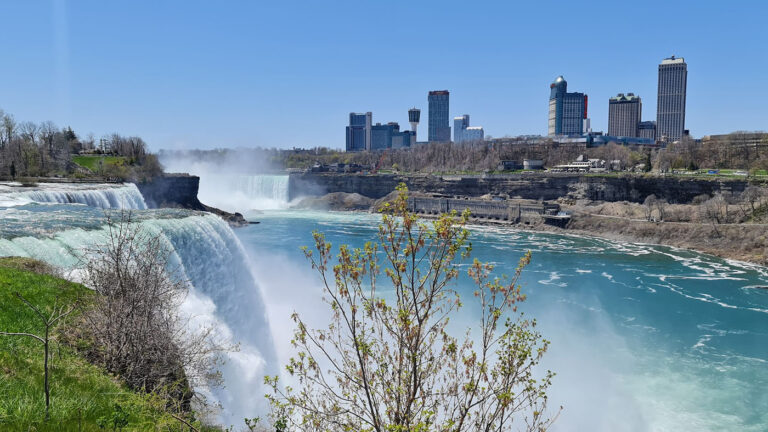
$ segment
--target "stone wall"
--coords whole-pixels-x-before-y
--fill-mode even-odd
[[[718,191],[742,192],[748,184],[747,180],[687,178],[676,176],[663,177],[635,175],[613,176],[589,176],[573,174],[521,174],[482,176],[439,176],[423,175],[403,176],[387,174],[372,175],[324,173],[299,173],[290,175],[289,186],[289,199],[305,196],[316,196],[336,192],[357,193],[375,199],[381,198],[393,191],[398,183],[403,182],[413,191],[458,196],[479,197],[486,194],[505,195],[509,198],[555,200],[562,197],[577,199],[612,201],[626,201],[642,203],[651,193],[672,203],[688,203],[697,195],[705,194],[710,195]]]

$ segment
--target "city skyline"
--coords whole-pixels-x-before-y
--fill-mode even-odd
[[[768,96],[768,89],[751,84],[760,81],[768,60],[753,51],[768,42],[768,36],[759,30],[767,7],[759,2],[746,2],[738,8],[717,4],[695,9],[684,3],[649,1],[641,10],[613,2],[591,2],[585,5],[562,5],[554,16],[549,5],[486,4],[466,11],[443,3],[414,4],[394,1],[384,17],[375,5],[364,5],[354,13],[380,17],[363,23],[349,21],[350,13],[342,6],[233,3],[224,8],[178,2],[124,4],[58,1],[44,2],[10,2],[0,5],[0,14],[7,17],[0,41],[7,48],[0,76],[0,107],[20,121],[53,121],[61,127],[69,125],[79,134],[93,133],[98,137],[115,131],[144,137],[152,148],[201,148],[255,146],[284,148],[322,146],[344,149],[343,124],[351,111],[372,111],[379,119],[407,124],[407,108],[418,107],[425,113],[420,135],[427,137],[427,104],[423,93],[433,89],[448,89],[451,93],[449,119],[467,113],[480,120],[487,136],[547,135],[547,107],[542,87],[563,74],[577,91],[588,94],[592,130],[608,131],[608,99],[620,92],[632,92],[646,100],[643,121],[656,119],[657,64],[671,55],[684,56],[692,71],[688,84],[685,127],[696,137],[742,130],[768,130],[766,108],[759,102]],[[606,39],[604,24],[615,16],[629,16],[644,24],[640,32],[619,32]],[[563,34],[547,30],[583,21],[578,50],[553,49],[563,44]],[[448,25],[427,32],[428,22],[455,22],[459,14],[466,25],[455,31]],[[452,52],[470,52],[477,61],[453,62]],[[658,19],[658,9],[664,7],[666,17],[686,17]],[[732,67],[747,57],[746,67]],[[396,16],[400,26],[388,25]],[[294,127],[299,118],[305,127]]]

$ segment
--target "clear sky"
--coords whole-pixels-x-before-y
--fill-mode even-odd
[[[655,120],[657,64],[670,54],[685,57],[689,69],[686,125],[694,136],[743,130],[768,130],[768,1],[540,1],[305,1],[119,1],[85,0],[21,1],[1,0],[0,9],[0,107],[20,120],[52,120],[61,126],[70,125],[79,133],[100,135],[115,131],[144,137],[152,148],[204,148],[246,146],[282,147],[343,146],[349,111],[373,111],[374,122],[396,121],[407,127],[407,110],[415,105],[423,110],[419,139],[426,138],[427,91],[446,88],[451,92],[450,115],[471,114],[471,125],[484,126],[487,135],[546,134],[549,84],[557,75],[565,75],[570,90],[588,93],[593,130],[607,129],[608,98],[619,92],[634,92],[643,98],[643,120]]]

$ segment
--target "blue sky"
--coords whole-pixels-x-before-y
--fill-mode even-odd
[[[426,135],[427,91],[435,89],[451,90],[451,116],[470,114],[473,125],[485,126],[486,135],[546,134],[548,85],[559,74],[565,75],[570,90],[588,93],[593,130],[607,129],[608,98],[619,92],[634,92],[643,98],[643,120],[655,120],[657,63],[671,54],[684,57],[689,65],[687,125],[694,136],[743,130],[768,130],[768,31],[768,3],[757,1],[541,1],[455,2],[451,1],[327,2],[183,1],[16,1],[0,1],[0,107],[20,120],[49,121],[72,126],[77,133],[101,135],[115,131],[143,136],[153,148],[204,148],[246,146],[281,147],[344,146],[344,129],[350,111],[373,111],[374,122],[396,121],[407,126],[407,109],[416,105],[423,111],[420,139]]]

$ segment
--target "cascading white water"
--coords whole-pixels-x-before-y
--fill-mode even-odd
[[[212,396],[224,407],[220,418],[226,424],[240,423],[244,417],[252,417],[266,411],[263,396],[266,392],[262,381],[265,374],[274,375],[275,356],[271,334],[261,293],[250,272],[247,257],[240,242],[226,223],[214,215],[196,215],[179,218],[153,218],[136,222],[149,232],[166,239],[184,275],[191,283],[190,292],[182,308],[193,318],[193,323],[215,325],[218,337],[240,343],[240,351],[228,354],[222,372],[226,388],[213,389]],[[0,256],[25,256],[35,258],[64,269],[75,269],[77,262],[76,252],[87,246],[104,242],[107,233],[105,228],[95,228],[104,221],[92,221],[95,226],[90,229],[77,228],[51,232],[44,235],[13,236],[0,230]],[[82,209],[72,217],[94,215],[94,210]]]
[[[146,209],[147,207],[143,197],[135,184],[125,183],[120,185],[108,184],[64,184],[42,183],[33,187],[21,187],[14,184],[0,184],[0,205],[21,205],[31,202],[69,204],[83,204],[104,209]]]
[[[201,177],[198,197],[202,202],[228,211],[246,212],[250,210],[269,210],[287,208],[289,199],[289,177],[285,175],[232,175],[210,174]]]

